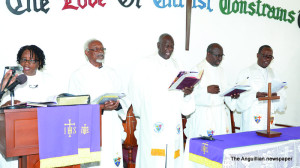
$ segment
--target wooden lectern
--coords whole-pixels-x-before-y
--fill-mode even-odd
[[[278,96],[272,96],[271,85],[271,83],[268,83],[268,96],[266,97],[261,97],[257,99],[262,100],[267,100],[268,102],[268,108],[267,112],[268,110],[267,119],[267,130],[259,131],[255,132],[257,133],[257,135],[270,138],[277,137],[278,137],[282,134],[279,132],[270,131],[270,124],[271,108],[271,100],[280,99],[280,97]]]
[[[4,156],[9,157],[19,157],[19,168],[40,168],[39,155],[38,130],[37,112],[37,108],[26,108],[22,109],[0,109],[0,151]],[[80,168],[80,165],[72,165],[65,168]],[[100,121],[101,123],[101,116]],[[101,129],[100,132],[101,135]]]

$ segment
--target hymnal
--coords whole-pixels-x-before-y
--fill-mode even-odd
[[[105,103],[107,101],[117,101],[117,100],[122,98],[126,96],[124,93],[108,93],[104,94],[100,96],[92,101],[92,104],[100,104],[100,105]]]
[[[57,105],[56,102],[34,102],[29,101],[25,102],[22,102],[14,105],[23,106],[39,107],[42,107],[53,106]]]
[[[271,91],[272,93],[276,93],[288,84],[286,82],[282,82],[275,80],[274,79],[271,83]],[[263,92],[268,93],[268,84],[266,84],[262,89],[261,87],[260,92]]]
[[[204,70],[199,71],[201,72],[189,71],[180,71],[179,73],[172,83],[169,88],[169,90],[181,90],[185,88],[186,87],[190,87],[194,86],[201,80]]]
[[[248,85],[235,85],[235,86],[231,88],[220,94],[220,96],[230,96],[234,94],[242,93],[252,88]]]

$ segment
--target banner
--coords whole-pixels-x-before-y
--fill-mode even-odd
[[[52,107],[38,108],[38,125],[39,145],[40,167],[56,167],[80,164],[90,162],[100,161],[100,118],[99,105],[80,105],[78,106],[66,106]]]

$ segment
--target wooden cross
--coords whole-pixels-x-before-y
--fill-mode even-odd
[[[190,35],[191,17],[192,3],[192,0],[186,0],[186,39],[185,48],[188,52],[189,49]]]
[[[261,101],[263,100],[267,100],[268,102],[268,108],[267,112],[268,110],[267,119],[267,130],[259,131],[255,132],[257,133],[257,135],[270,138],[277,137],[278,137],[282,134],[279,132],[270,131],[270,124],[271,108],[271,100],[280,99],[280,96],[272,96],[271,85],[271,83],[268,83],[268,96],[266,97],[261,97],[257,99]]]

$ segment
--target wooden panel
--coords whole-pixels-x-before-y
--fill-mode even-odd
[[[40,155],[37,154],[33,155],[23,156],[21,159],[21,164],[23,165],[20,165],[24,168],[40,168],[40,165],[39,156]]]
[[[5,118],[4,113],[2,113],[3,111],[4,110],[0,111],[0,152],[4,155],[6,155],[6,147],[5,132]]]
[[[27,146],[32,146],[30,145],[37,146],[38,144],[38,129],[34,129],[37,128],[38,123],[36,119],[30,119],[28,120],[15,120],[15,147],[18,148],[23,148]],[[28,137],[29,138],[24,138],[24,137]]]
[[[0,109],[0,152],[4,154],[7,157],[12,157],[19,156],[19,167],[24,168],[39,168],[40,166],[39,158],[38,135],[37,108],[29,108],[27,109],[16,109],[6,110]],[[71,166],[64,167],[67,168],[80,168],[80,165],[75,165]],[[100,114],[100,125],[101,123],[102,117]],[[102,135],[102,132],[100,128],[100,135]],[[100,109],[101,112],[101,106]]]
[[[9,110],[5,110],[5,118],[6,130],[5,130],[7,142],[6,140],[6,157],[22,156],[25,155],[38,154],[39,150],[38,146],[37,117],[37,109],[35,108],[33,109],[27,109]]]

